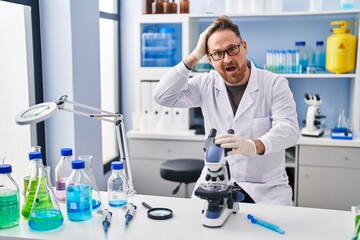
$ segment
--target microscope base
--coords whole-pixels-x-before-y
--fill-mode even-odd
[[[239,209],[239,204],[234,202],[233,209],[228,209],[227,206],[225,206],[223,207],[219,216],[215,218],[211,216],[207,216],[208,214],[208,208],[207,210],[208,205],[207,202],[205,205],[205,209],[202,214],[202,220],[203,226],[213,228],[221,227],[225,222],[227,220],[231,213],[236,213]]]
[[[323,135],[324,134],[324,130],[322,129],[318,129],[310,131],[306,128],[303,128],[301,131],[301,135],[311,137],[319,137]]]

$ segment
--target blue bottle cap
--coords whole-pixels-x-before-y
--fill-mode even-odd
[[[11,173],[12,171],[12,166],[9,164],[4,164],[0,165],[0,174],[2,174]]]
[[[70,148],[62,148],[61,151],[61,156],[72,156],[72,149]]]
[[[324,42],[322,41],[316,41],[316,46],[323,46]]]
[[[111,169],[114,170],[122,170],[123,168],[123,163],[119,161],[113,161],[111,165]]]
[[[304,41],[296,41],[295,44],[297,46],[305,46],[306,44],[306,42]]]
[[[42,157],[42,156],[41,152],[30,152],[29,155],[29,160],[37,159],[41,159]]]
[[[82,160],[73,160],[72,163],[72,168],[75,169],[84,169],[85,167],[85,162]]]

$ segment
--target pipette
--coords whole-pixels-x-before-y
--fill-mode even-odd
[[[284,230],[280,229],[281,228],[271,223],[255,218],[253,215],[249,214],[248,213],[247,217],[253,224],[257,224],[268,229],[272,230],[281,234],[284,234],[285,232]]]
[[[107,209],[103,209],[105,210],[98,210],[97,213],[102,214],[102,223],[105,233],[107,233],[109,227],[111,222],[112,216],[112,212],[111,212]]]
[[[128,209],[125,215],[125,225],[127,226],[128,224],[132,219],[135,213],[135,211],[137,208],[134,204],[130,203],[128,205]]]

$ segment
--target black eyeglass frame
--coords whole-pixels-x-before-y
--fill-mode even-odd
[[[240,53],[240,46],[242,45],[243,41],[239,41],[241,42],[239,44],[230,46],[230,47],[223,51],[217,51],[213,53],[207,55],[209,56],[215,61],[219,61],[223,59],[224,59],[225,55],[226,52],[229,56],[233,56]],[[218,53],[220,52],[222,53],[222,57],[221,57],[217,59],[215,59],[213,55],[217,53]],[[234,53],[231,53],[229,52],[231,48],[233,48],[236,47],[238,51]]]

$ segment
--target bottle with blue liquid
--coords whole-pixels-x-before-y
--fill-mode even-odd
[[[314,53],[313,51],[312,59],[312,63],[315,67],[319,69],[319,71],[325,71],[326,59],[326,52],[324,46],[324,42],[322,41],[316,41],[316,47]]]
[[[92,193],[91,180],[87,175],[85,171],[85,162],[82,160],[73,160],[72,165],[73,171],[66,183],[66,207],[68,219],[72,221],[82,221],[90,219],[92,216],[92,196],[91,191]]]
[[[91,156],[93,155],[82,155],[78,157],[79,160],[83,160],[85,163],[85,172],[91,181],[91,186],[92,204],[92,209],[95,210],[100,207],[101,203],[101,199],[99,189],[97,186],[94,174],[92,169],[91,162],[93,157]]]
[[[28,224],[30,228],[35,231],[47,231],[56,229],[60,227],[63,223],[64,219],[54,192],[52,185],[50,181],[50,166],[40,166],[38,170],[39,174],[39,180],[37,185],[33,203],[29,217]]]
[[[309,58],[308,53],[306,47],[306,42],[304,41],[299,41],[295,42],[296,51],[297,50],[298,50],[299,54],[299,62],[301,66],[302,70],[302,72],[306,72],[307,68],[309,64]]]
[[[127,197],[128,187],[126,178],[123,173],[123,163],[119,161],[114,161],[111,166],[112,170],[112,172],[108,180],[107,185],[108,195],[109,205],[113,207],[120,207],[127,204]]]
[[[11,176],[12,166],[8,164],[1,164],[0,167],[0,229],[10,228],[18,225],[20,217],[20,200],[19,187]]]

